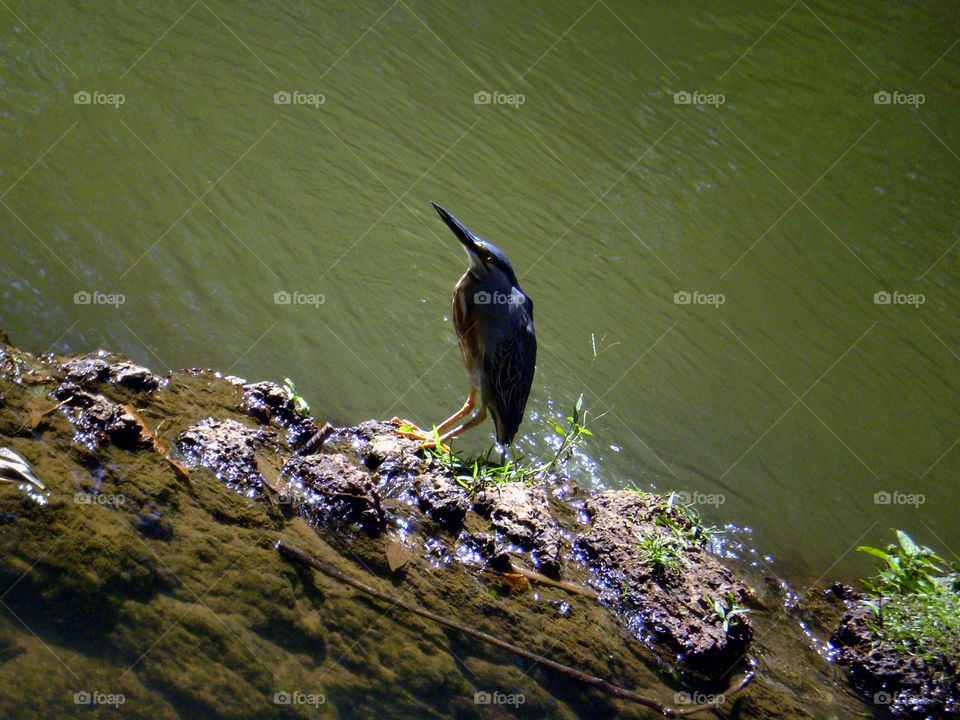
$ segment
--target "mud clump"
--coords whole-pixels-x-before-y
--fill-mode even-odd
[[[429,463],[420,451],[419,443],[415,440],[398,435],[395,431],[396,427],[392,424],[378,421],[366,421],[355,427],[341,429],[330,439],[330,443],[355,452],[366,467],[374,473],[380,483],[392,485],[411,481],[426,470]]]
[[[627,619],[635,618],[640,636],[650,632],[653,641],[671,651],[682,668],[708,680],[719,679],[741,662],[752,637],[752,625],[742,614],[724,627],[723,619],[716,614],[716,603],[729,610],[746,605],[749,597],[748,589],[731,572],[706,551],[703,541],[695,537],[695,525],[688,517],[669,506],[658,496],[629,491],[608,491],[590,498],[584,509],[590,519],[588,530],[577,537],[574,544],[597,573],[602,600]],[[640,547],[645,538],[657,538],[676,547],[675,561],[680,567],[675,569],[644,554]]]
[[[91,355],[83,355],[68,359],[60,366],[68,381],[85,386],[97,385],[108,383],[121,386],[137,392],[151,392],[160,387],[164,381],[146,368],[108,354],[103,350]]]
[[[355,466],[345,456],[323,454],[291,458],[283,468],[283,474],[298,484],[296,495],[304,494],[304,500],[301,504],[314,522],[325,523],[332,521],[342,521],[355,522],[371,536],[379,535],[386,528],[386,517],[375,484],[368,474]]]
[[[873,609],[857,602],[844,615],[830,640],[837,649],[835,657],[837,663],[847,670],[852,685],[876,704],[886,706],[898,716],[910,719],[960,717],[960,659],[941,656],[931,659],[925,659],[903,652],[880,640],[867,621],[874,613]]]
[[[123,407],[101,395],[91,393],[82,389],[77,385],[68,382],[60,385],[54,390],[54,397],[63,403],[64,411],[79,435],[85,442],[95,448],[110,444],[122,449],[135,450],[146,448],[151,443],[141,434],[141,423]]]
[[[288,429],[291,434],[291,442],[295,445],[300,445],[311,439],[318,431],[318,427],[313,417],[302,414],[297,408],[293,398],[283,387],[272,382],[265,381],[243,385],[242,410],[264,424],[275,422],[281,427]]]
[[[266,439],[264,430],[254,430],[233,419],[220,420],[210,417],[183,431],[177,438],[178,445],[184,454],[195,459],[197,463],[211,470],[223,481],[246,489],[261,490],[263,483],[263,478],[257,465],[256,452]]]
[[[479,493],[475,501],[475,506],[481,513],[488,514],[495,529],[524,549],[532,551],[532,557],[539,570],[549,575],[559,575],[562,567],[563,542],[560,530],[550,510],[547,491],[541,486],[531,486],[521,482],[508,482]]]

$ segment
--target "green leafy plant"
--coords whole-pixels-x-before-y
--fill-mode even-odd
[[[740,624],[742,616],[750,612],[738,604],[734,595],[731,591],[724,595],[725,603],[715,598],[712,603],[713,611],[704,616],[703,620],[708,621],[715,619],[719,620],[725,632],[729,632],[730,628]]]
[[[287,396],[288,400],[292,401],[295,411],[302,416],[309,415],[310,411],[309,405],[304,398],[297,393],[294,382],[289,378],[284,378],[283,388]]]
[[[541,472],[548,473],[553,471],[562,458],[566,459],[570,457],[577,448],[582,444],[584,438],[592,436],[592,432],[585,427],[585,414],[583,410],[584,397],[581,393],[576,403],[571,415],[566,418],[567,424],[566,428],[553,419],[547,420],[560,438],[560,443],[554,458],[546,465],[541,468]]]
[[[881,568],[877,576],[871,580],[863,580],[864,584],[878,595],[899,595],[915,593],[924,594],[935,592],[950,580],[945,574],[946,561],[934,553],[930,548],[918,545],[904,531],[896,530],[899,545],[890,545],[884,550],[868,546],[861,546],[856,549],[885,561],[886,566]]]
[[[928,547],[919,545],[905,532],[896,529],[897,542],[884,549],[861,545],[858,550],[882,560],[876,576],[862,580],[873,596],[868,603],[874,614],[867,624],[880,643],[887,642],[903,652],[929,660],[939,655],[950,657],[960,656],[960,589],[956,568]]]

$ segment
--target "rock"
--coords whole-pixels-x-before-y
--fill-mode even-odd
[[[289,420],[289,413],[293,410],[291,401],[284,389],[276,383],[270,382],[259,382],[242,386],[244,391],[242,403],[243,410],[263,423],[267,423],[275,416],[279,414]]]
[[[307,441],[317,433],[319,429],[314,417],[303,415],[297,410],[293,400],[282,387],[273,382],[265,381],[243,385],[244,394],[241,406],[244,411],[262,423],[267,424],[274,421],[291,431],[291,441],[295,446]]]
[[[350,463],[345,456],[337,454],[320,454],[302,457],[296,456],[290,459],[283,469],[283,474],[299,485],[305,497],[302,506],[310,515],[313,522],[326,523],[345,520],[355,522],[372,536],[380,534],[386,528],[386,518],[373,481],[367,473]]]
[[[150,440],[142,435],[140,422],[120,405],[109,400],[101,395],[88,392],[70,382],[59,385],[54,391],[54,395],[57,400],[65,403],[64,411],[85,443],[90,447],[97,448],[109,443],[126,450],[139,450],[150,446]]]
[[[255,451],[264,443],[265,435],[263,431],[250,428],[233,419],[217,420],[211,417],[204,420],[182,432],[177,439],[181,452],[216,473],[219,479],[225,482],[238,485],[243,489],[262,490],[263,479],[256,462]]]
[[[353,428],[342,428],[331,441],[351,446],[367,467],[376,473],[378,480],[385,483],[396,481],[409,481],[426,470],[427,462],[422,453],[419,441],[399,435],[395,432],[396,426],[391,423],[375,421],[367,421]]]
[[[102,351],[94,354],[78,356],[70,359],[60,365],[61,370],[65,372],[67,381],[82,385],[94,385],[104,383],[116,384],[135,391],[152,391],[160,387],[163,381],[146,368],[122,359],[110,362],[111,355]]]
[[[670,531],[655,522],[666,510],[662,497],[629,491],[608,491],[592,497],[584,508],[590,519],[589,531],[576,537],[574,546],[594,568],[604,585],[600,595],[641,637],[648,636],[674,653],[682,668],[708,680],[722,678],[741,661],[752,637],[752,625],[743,614],[725,630],[720,618],[712,615],[716,601],[729,609],[729,596],[740,608],[748,603],[748,590],[698,542],[688,542],[682,553],[686,567],[680,572],[658,572],[644,563],[639,546],[641,538],[656,534],[667,535]],[[693,525],[678,513],[668,518],[682,530],[689,530]]]
[[[415,491],[421,506],[430,516],[434,521],[448,530],[455,531],[462,527],[466,514],[471,509],[471,501],[464,488],[448,475],[437,473],[426,473],[417,478]]]
[[[546,574],[555,575],[561,570],[563,549],[561,532],[550,511],[548,495],[543,486],[530,486],[521,482],[508,482],[483,491],[476,498],[475,505],[480,511],[489,513],[493,526],[507,538],[526,550],[530,550],[538,569]]]

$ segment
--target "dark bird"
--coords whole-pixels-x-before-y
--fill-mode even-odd
[[[442,443],[481,423],[489,411],[495,423],[497,441],[502,445],[510,445],[521,423],[534,376],[537,346],[533,318],[533,301],[521,290],[510,261],[497,247],[473,234],[441,206],[432,203],[440,216],[464,247],[471,265],[455,285],[452,302],[453,322],[470,385],[467,399],[462,408],[436,428]],[[406,425],[397,432],[430,442],[434,434]],[[475,410],[479,393],[479,409],[472,418],[458,425],[461,420]]]

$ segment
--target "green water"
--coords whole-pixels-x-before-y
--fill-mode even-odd
[[[860,542],[885,544],[894,525],[939,548],[960,552],[955,479],[960,468],[960,330],[956,322],[958,259],[960,8],[956,3],[694,2],[643,4],[610,0],[530,6],[524,3],[226,3],[10,2],[0,5],[0,207],[2,327],[31,352],[116,349],[157,370],[204,365],[254,379],[292,377],[317,414],[339,424],[396,413],[429,425],[457,409],[467,388],[450,321],[449,296],[466,258],[427,202],[437,200],[508,254],[536,308],[540,361],[520,446],[529,456],[546,456],[545,419],[569,408],[582,391],[596,422],[578,471],[596,483],[675,489],[725,501],[703,509],[713,524],[734,523],[770,569],[802,583],[825,576],[853,579],[870,566],[850,550]],[[920,306],[874,303],[878,291],[924,295]],[[463,444],[480,448],[493,438],[490,423]],[[924,504],[875,503],[880,490],[905,503],[922,493]],[[680,290],[715,304],[676,304]],[[308,304],[276,304],[275,293],[286,291]],[[298,92],[299,103],[277,104],[277,92]],[[478,91],[510,102],[477,104]],[[698,94],[690,104],[674,102],[680,91]]]

